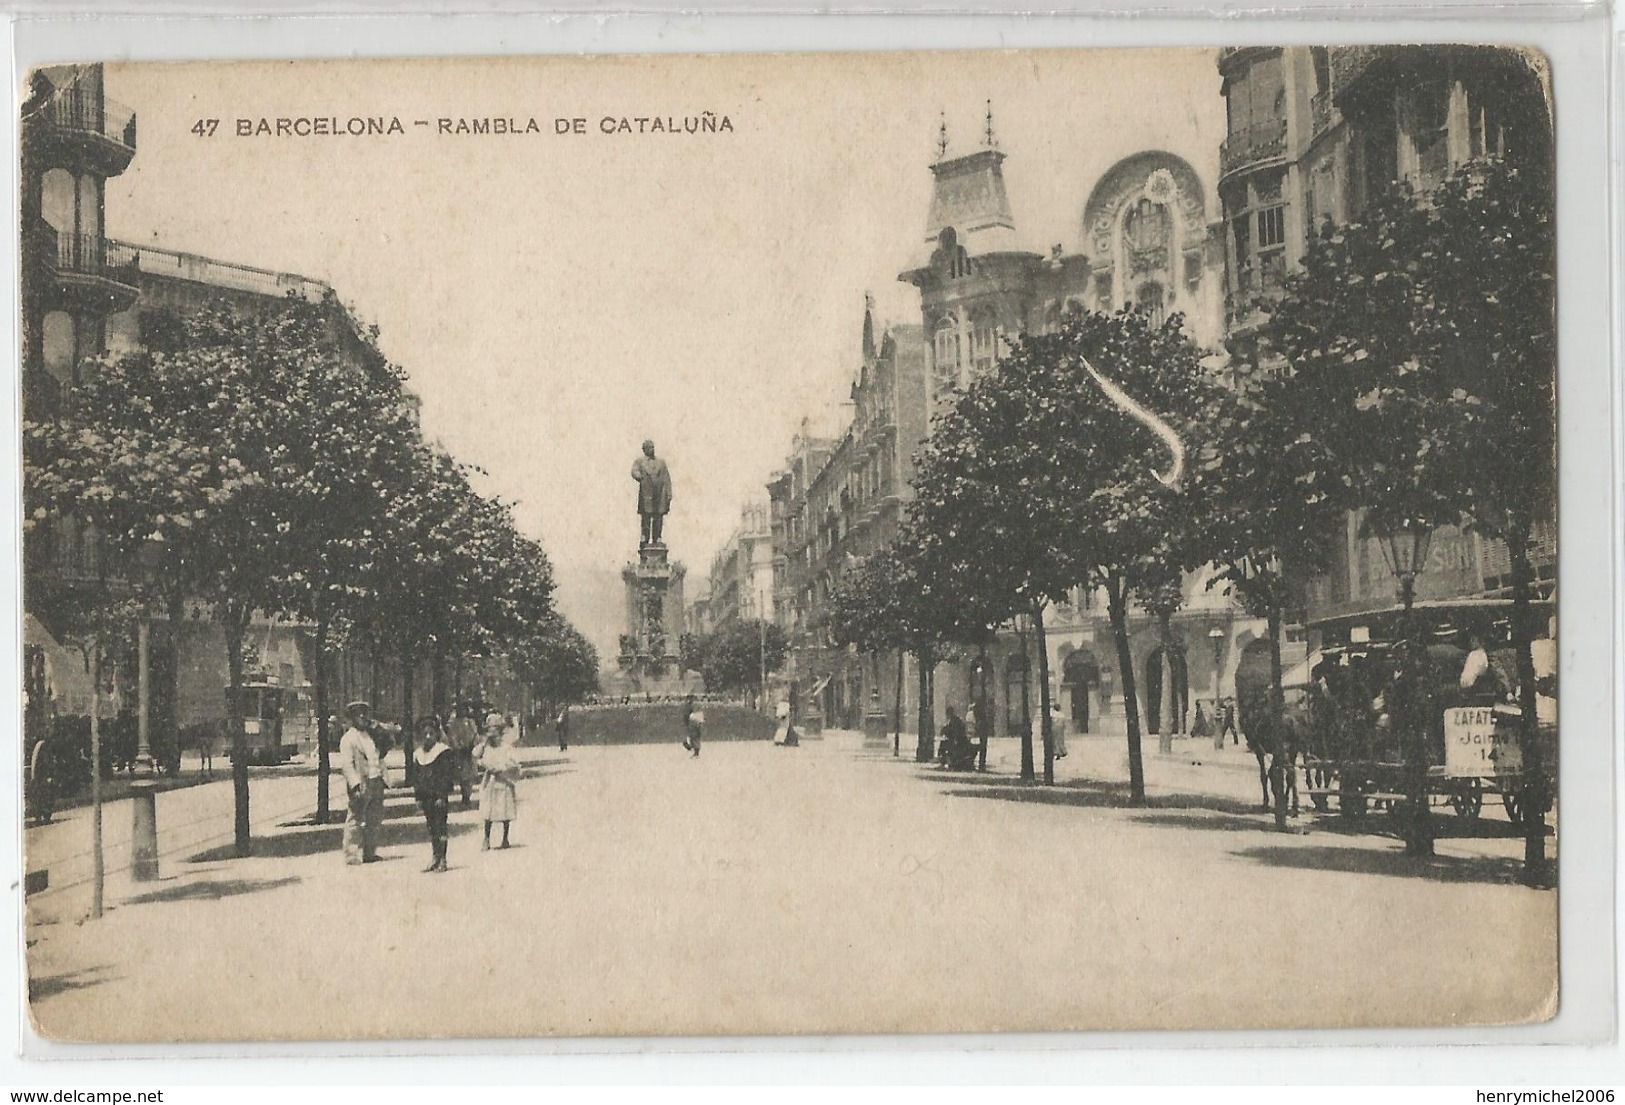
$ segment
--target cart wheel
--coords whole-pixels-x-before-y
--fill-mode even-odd
[[[1477,780],[1473,779],[1457,785],[1451,792],[1449,800],[1458,818],[1464,821],[1475,821],[1481,812],[1483,801],[1483,793]]]
[[[1503,805],[1509,820],[1512,824],[1520,826],[1524,824],[1524,809],[1521,791],[1508,790],[1503,792],[1502,799]]]

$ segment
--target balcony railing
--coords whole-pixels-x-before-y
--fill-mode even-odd
[[[1227,175],[1244,166],[1283,155],[1285,151],[1286,121],[1280,118],[1232,132],[1220,146],[1221,175]]]
[[[174,251],[110,241],[107,246],[111,264],[135,266],[141,272],[281,298],[291,291],[312,302],[319,302],[331,289],[326,283],[294,274],[257,268]]]
[[[133,287],[137,286],[137,270],[132,262],[109,249],[109,243],[98,235],[68,234],[45,228],[40,233],[39,240],[44,257],[51,262],[58,273],[102,277]]]
[[[136,146],[136,115],[134,111],[89,89],[73,88],[56,94],[45,106],[44,117],[58,130],[82,133],[104,138],[133,152]]]

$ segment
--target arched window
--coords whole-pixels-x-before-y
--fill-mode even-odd
[[[99,182],[96,177],[88,174],[79,178],[78,191],[77,233],[83,237],[97,239],[101,239],[101,208]]]
[[[936,394],[940,396],[958,385],[960,374],[960,345],[959,324],[956,316],[948,314],[939,321],[934,332],[933,345],[933,370]]]
[[[76,205],[76,187],[73,177],[64,169],[56,168],[44,173],[41,184],[41,213],[44,220],[61,236],[72,235],[76,229],[75,209]]]

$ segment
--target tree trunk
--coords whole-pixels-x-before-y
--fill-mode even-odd
[[[1032,608],[1037,644],[1042,738],[1044,759],[1044,782],[1052,785],[1054,781],[1054,738],[1051,712],[1046,630],[1043,623],[1044,605],[1043,600],[1034,600]]]
[[[1545,851],[1545,814],[1550,804],[1544,756],[1538,725],[1536,680],[1532,651],[1533,632],[1532,615],[1533,567],[1528,557],[1529,527],[1525,524],[1509,535],[1508,545],[1511,557],[1513,610],[1512,631],[1521,718],[1520,747],[1522,762],[1525,842],[1523,879],[1526,883],[1536,886],[1551,885],[1551,876]]]
[[[905,650],[900,647],[897,651],[898,655],[894,713],[894,758],[900,754],[901,716],[903,701],[903,687],[905,676]]]
[[[248,776],[248,755],[242,687],[243,681],[243,646],[251,613],[234,604],[227,604],[225,632],[229,675],[230,704],[229,719],[233,757],[232,771],[235,808],[234,837],[235,854],[239,857],[247,857],[251,851],[249,781]]]
[[[1142,751],[1133,659],[1127,624],[1127,598],[1129,589],[1122,577],[1114,574],[1108,577],[1107,584],[1109,616],[1117,651],[1120,673],[1130,776],[1130,803],[1142,807],[1146,804]]]
[[[1030,659],[1027,631],[1021,630],[1018,634],[1020,642],[1022,662],[1021,666],[1022,676],[1021,689],[1022,722],[1020,734],[1020,778],[1024,781],[1033,781],[1036,776],[1031,730],[1030,674]]]
[[[443,720],[449,718],[450,712],[447,692],[444,651],[438,641],[434,644],[431,661],[432,699],[433,712]]]
[[[934,748],[934,720],[932,713],[930,675],[934,662],[929,649],[922,649],[916,656],[919,670],[918,675],[919,698],[918,709],[918,727],[916,761],[920,763],[931,762]]]
[[[313,690],[314,708],[316,712],[318,761],[316,819],[317,824],[326,824],[331,816],[330,782],[332,739],[330,719],[327,654],[329,626],[327,617],[317,618],[314,641]]]
[[[93,886],[91,917],[100,919],[104,911],[105,862],[103,840],[103,815],[102,800],[100,718],[101,645],[99,639],[93,639],[88,665],[91,677],[90,735],[91,741],[91,778]]]
[[[1281,640],[1283,617],[1281,607],[1272,601],[1266,614],[1270,641],[1271,680],[1269,710],[1269,723],[1273,729],[1275,737],[1270,769],[1275,825],[1280,830],[1286,830],[1288,815],[1288,783],[1293,767],[1295,752],[1287,731],[1284,714],[1283,670]]]
[[[987,686],[989,666],[986,643],[985,639],[978,642],[978,667],[979,679],[975,690],[978,755],[978,770],[985,772],[987,759],[989,740],[992,730],[992,719],[989,715],[988,690]]]
[[[1161,658],[1159,674],[1161,707],[1158,728],[1159,752],[1170,755],[1173,750],[1172,740],[1175,728],[1176,709],[1172,659],[1170,614],[1164,611],[1158,613],[1159,646]]]
[[[179,626],[184,614],[184,599],[177,594],[167,601],[165,644],[169,657],[164,675],[166,684],[165,691],[168,707],[165,713],[163,737],[167,743],[166,747],[173,749],[178,765],[180,752],[180,631]]]
[[[404,757],[405,782],[409,787],[414,783],[416,774],[413,754],[414,734],[415,655],[411,645],[402,647],[401,665],[402,669],[402,742]]]

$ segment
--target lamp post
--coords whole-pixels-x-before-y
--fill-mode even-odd
[[[1408,855],[1429,856],[1434,852],[1427,799],[1427,719],[1422,716],[1416,684],[1418,643],[1414,613],[1415,584],[1425,567],[1432,540],[1432,526],[1414,519],[1404,519],[1378,532],[1386,565],[1399,582],[1399,595],[1402,606],[1402,639],[1396,683],[1402,709],[1391,713],[1401,728],[1401,745],[1405,759],[1407,801],[1412,811],[1405,844]]]
[[[150,742],[150,620],[144,610],[137,623],[137,746],[133,771],[137,777],[131,785],[132,813],[132,842],[131,875],[135,881],[153,881],[160,877],[156,807],[155,764]],[[142,585],[150,584],[156,574],[162,546],[157,540],[146,542],[135,558],[135,569]]]
[[[1207,633],[1212,648],[1214,679],[1214,713],[1213,717],[1215,750],[1222,750],[1224,745],[1224,728],[1222,718],[1222,699],[1221,688],[1223,647],[1226,635],[1224,630],[1215,625]]]

